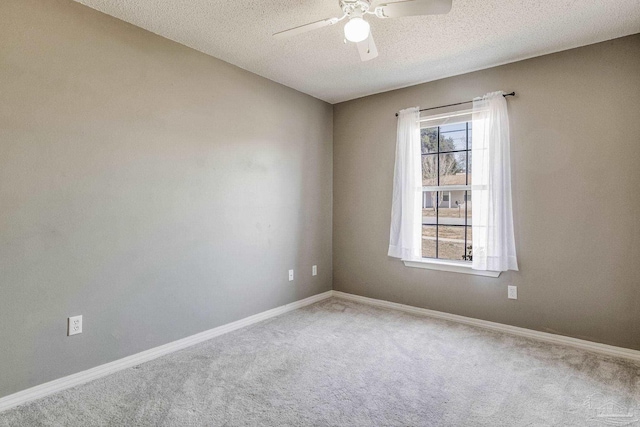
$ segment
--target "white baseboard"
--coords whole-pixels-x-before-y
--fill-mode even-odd
[[[426,316],[474,326],[518,336],[525,337],[537,340],[576,348],[587,351],[614,357],[622,358],[638,362],[640,362],[640,351],[598,343],[550,333],[537,331],[519,327],[452,314],[385,301],[346,293],[333,290],[332,295],[336,297],[366,304],[381,307],[397,310],[413,314]]]
[[[331,297],[334,291],[328,291],[323,293],[250,316],[167,344],[157,347],[102,365],[58,379],[0,398],[0,411],[5,410],[90,381],[157,358],[194,345],[224,334],[279,315],[314,303]]]
[[[577,348],[583,350],[640,362],[640,351],[607,345],[569,337],[548,333],[477,319],[360,296],[337,291],[328,291],[311,297],[285,305],[230,323],[157,347],[102,365],[18,392],[0,399],[0,412],[8,409],[93,380],[200,343],[224,334],[317,302],[333,296],[366,304],[451,321],[547,342]]]

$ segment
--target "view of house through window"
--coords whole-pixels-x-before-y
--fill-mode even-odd
[[[469,115],[461,115],[465,120],[452,123],[450,119],[429,122],[429,119],[422,122],[421,133],[423,192],[422,203],[422,257],[464,261],[471,261],[472,237],[471,218],[472,214],[471,199],[471,123]]]

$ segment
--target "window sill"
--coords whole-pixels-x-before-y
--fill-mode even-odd
[[[450,261],[430,259],[424,259],[420,260],[402,260],[407,267],[428,269],[474,275],[497,278],[501,272],[497,271],[485,271],[472,269],[470,263],[461,261]]]

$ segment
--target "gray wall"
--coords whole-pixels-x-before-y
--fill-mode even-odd
[[[334,289],[340,291],[636,349],[640,349],[640,66],[640,34],[598,44],[334,105]],[[506,273],[497,279],[409,268],[398,260],[387,257],[396,129],[395,111],[412,106],[430,107],[467,100],[493,90],[517,91],[517,97],[508,99],[511,122],[515,229],[520,272]],[[519,300],[507,300],[507,284],[518,285]]]
[[[1,0],[0,11],[0,396],[110,361],[331,289],[332,169],[332,106],[70,1],[52,0]],[[67,316],[84,315],[84,334],[66,338]],[[296,268],[296,281],[288,282],[287,269]],[[311,277],[311,265],[318,264],[319,276]]]

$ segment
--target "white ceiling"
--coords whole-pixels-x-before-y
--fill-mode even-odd
[[[453,9],[448,15],[394,18],[383,20],[374,17],[368,18],[380,55],[371,61],[361,63],[355,44],[343,44],[343,22],[289,39],[275,40],[272,33],[322,19],[341,15],[337,0],[76,0],[81,3],[290,87],[332,103],[420,83],[640,32],[640,0],[453,0]]]

